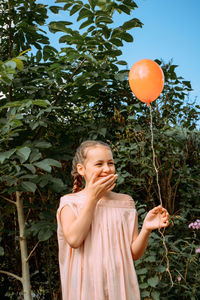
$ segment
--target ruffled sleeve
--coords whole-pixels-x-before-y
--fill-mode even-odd
[[[59,207],[57,211],[57,216],[60,216],[61,210],[67,205],[71,208],[75,215],[76,216],[78,216],[78,212],[76,200],[69,196],[63,196],[62,198],[61,196],[60,203]]]

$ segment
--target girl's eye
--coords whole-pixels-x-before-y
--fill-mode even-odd
[[[102,163],[97,163],[96,166],[102,166]],[[109,162],[108,165],[114,165],[114,163],[113,162]]]

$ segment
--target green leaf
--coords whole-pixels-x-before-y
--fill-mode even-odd
[[[0,110],[2,110],[6,108],[13,107],[30,107],[32,105],[40,106],[41,107],[45,107],[45,108],[49,105],[50,105],[49,101],[47,100],[43,100],[37,99],[39,100],[35,99],[37,100],[29,99],[25,99],[22,101],[15,101],[11,103],[8,103],[0,108]]]
[[[100,128],[98,131],[99,135],[100,133],[104,138],[106,136],[107,128]]]
[[[82,29],[88,26],[93,23],[93,19],[92,18],[88,18],[88,20],[84,22],[80,25],[79,29]]]
[[[56,160],[48,158],[49,159],[45,159],[45,161],[49,161],[47,162],[52,166],[58,167],[61,168],[62,166],[60,162]]]
[[[120,50],[113,50],[112,52],[111,50],[110,56],[115,57],[113,56],[118,56],[122,55],[122,51]]]
[[[3,74],[2,75],[0,71],[0,81],[1,81],[7,85],[10,85],[12,81],[14,78],[13,74],[12,76],[8,76],[8,73],[7,75]]]
[[[156,260],[156,256],[154,255],[150,255],[146,258],[146,262],[155,262]]]
[[[36,184],[28,181],[23,181],[21,184],[22,188],[26,190],[24,191],[33,192],[34,193],[35,192],[37,188]]]
[[[15,153],[16,149],[12,149],[10,150],[5,152],[1,152],[0,155],[0,162],[1,164],[4,163],[5,160],[8,159]]]
[[[182,87],[176,86],[174,89],[177,91],[183,91],[184,89]]]
[[[23,61],[17,58],[13,58],[12,60],[16,63],[16,67],[21,71],[23,70],[24,66]]]
[[[156,275],[155,277],[152,277],[147,280],[148,284],[152,287],[156,287],[157,286],[159,282],[159,279]]]
[[[114,23],[113,22],[112,18],[104,16],[101,16],[96,18],[96,22],[97,24],[102,23],[107,23],[105,24],[109,23],[108,24]]]
[[[191,83],[190,81],[182,81],[183,84],[187,86],[187,87],[191,89],[192,88]]]
[[[73,2],[65,4],[63,9],[65,10],[69,10],[67,9],[73,5]],[[66,2],[66,1],[65,0],[65,2]]]
[[[70,16],[71,16],[80,10],[81,6],[80,4],[75,4],[70,11]]]
[[[29,164],[24,164],[24,168],[25,166],[30,172],[31,170],[32,174],[35,174],[36,173],[36,169],[33,165]]]
[[[47,100],[35,99],[37,100],[32,100],[32,105],[34,105],[46,108],[47,107],[50,105],[50,102]]]
[[[144,298],[149,296],[150,292],[145,290],[141,292],[141,296],[143,297],[144,300]]]
[[[107,12],[102,10],[97,10],[96,12],[95,10],[95,15],[98,16],[109,16]]]
[[[160,273],[162,273],[166,271],[166,266],[159,265],[159,266],[155,268],[157,272],[158,271]]]
[[[50,6],[49,8],[53,13],[57,14],[60,12],[58,11],[62,9],[62,7],[56,6]]]
[[[55,166],[60,168],[62,166],[61,163],[53,159],[48,158],[36,163],[34,163],[35,166],[48,172],[51,172],[51,168],[52,170],[51,166]]]
[[[42,228],[39,232],[38,237],[39,241],[45,241],[49,239],[52,235],[53,233],[51,229],[47,227],[46,228]]]
[[[4,251],[3,247],[0,247],[0,256],[4,256]]]
[[[105,25],[101,25],[103,35],[104,35],[107,40],[109,38],[111,33],[111,29],[110,29]]]
[[[72,23],[67,21],[59,21],[55,22],[51,22],[49,23],[49,27],[50,31],[54,31],[52,32],[57,31],[66,32],[68,28],[66,28],[66,26],[71,25],[72,25]]]
[[[151,297],[155,300],[160,300],[160,293],[158,291],[154,291],[152,292],[151,293]]]
[[[38,50],[36,56],[37,62],[41,62],[40,61],[42,58],[42,54],[41,50]]]
[[[65,35],[61,37],[60,36],[59,43],[66,43],[64,42],[71,44],[74,40],[75,39],[71,36],[69,35]]]
[[[87,32],[90,32],[94,30],[95,29],[97,28],[94,26],[90,26],[87,30]]]
[[[45,171],[50,172],[51,172],[52,169],[50,165],[47,160],[43,160],[41,161],[33,164],[35,165],[35,166]]]
[[[122,65],[127,65],[127,62],[125,61],[118,61],[117,64]]]
[[[21,163],[25,162],[28,158],[31,152],[31,149],[28,147],[23,147],[19,149],[19,151],[18,149],[16,153],[17,155],[20,159]]]
[[[34,149],[31,153],[30,158],[31,159],[29,159],[31,163],[32,163],[40,159],[42,155],[41,154],[38,149]]]
[[[54,191],[59,193],[60,192],[61,192],[66,188],[62,180],[58,178],[52,178],[51,180],[53,184],[54,185],[50,184],[50,188]]]
[[[90,61],[95,64],[97,65],[98,63],[96,59],[95,59],[93,55],[89,54],[86,55],[85,53],[85,58],[89,59],[87,60]]]
[[[109,41],[113,44],[117,46],[123,46],[123,44],[121,40],[117,38],[111,38]]]
[[[126,30],[129,30],[136,27],[141,27],[141,29],[143,24],[142,21],[141,23],[139,19],[135,18],[132,19],[126,22],[122,25],[122,28]]]
[[[140,289],[144,289],[148,288],[148,285],[145,281],[145,283],[140,284]],[[138,274],[138,273],[137,272],[137,274]]]
[[[33,179],[37,178],[37,175],[28,174],[26,175],[21,176],[18,178],[23,179]]]
[[[51,147],[51,143],[44,141],[40,141],[35,143],[35,147],[42,148],[50,148]]]
[[[79,15],[77,19],[77,21],[79,21],[84,18],[93,18],[93,14],[89,9],[83,8],[82,8],[79,13]]]
[[[132,35],[126,32],[124,32],[120,34],[121,39],[126,41],[127,42],[133,42],[133,38]]]
[[[138,269],[137,272],[138,275],[144,274],[148,273],[148,268],[145,267],[145,268]]]
[[[15,61],[11,60],[8,61],[4,63],[6,64],[3,64],[7,67],[12,68],[10,69],[15,69],[17,64],[16,63]]]
[[[126,81],[128,77],[128,73],[130,72],[127,71],[123,71],[125,72],[119,72],[116,74],[115,75],[115,79],[121,81],[121,82]]]
[[[119,5],[118,8],[119,9],[125,13],[129,15],[130,15],[130,10],[127,6],[122,4],[123,5]]]
[[[119,28],[116,28],[112,31],[111,38],[116,37],[120,37],[121,33],[123,33],[123,30],[122,29],[118,27]]]
[[[88,0],[89,3],[92,9],[94,9],[97,3],[97,0]]]

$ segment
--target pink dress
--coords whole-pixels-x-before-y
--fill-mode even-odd
[[[77,193],[72,195],[67,195],[61,198],[59,207],[57,212],[59,255],[59,261],[61,280],[63,300],[140,300],[140,294],[131,251],[131,244],[135,223],[136,212],[132,198],[127,195],[122,195],[121,200],[108,199],[110,200],[101,199],[97,204],[90,230],[86,238],[80,247],[76,249],[70,247],[64,237],[60,220],[60,212],[64,206],[69,205],[77,217],[80,210],[84,205],[85,197]]]

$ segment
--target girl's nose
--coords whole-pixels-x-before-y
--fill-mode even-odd
[[[110,166],[106,164],[105,164],[103,168],[103,171],[106,173],[110,171]]]

